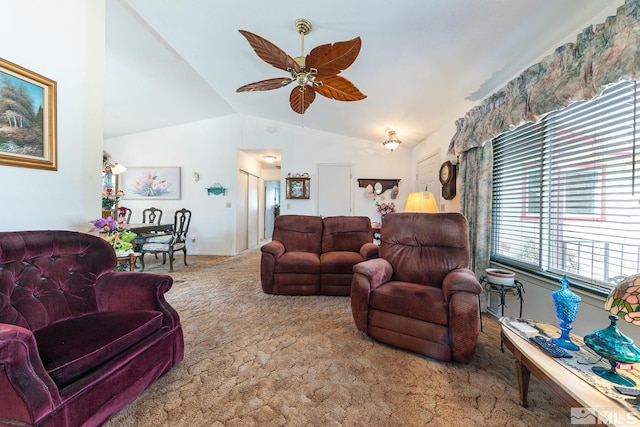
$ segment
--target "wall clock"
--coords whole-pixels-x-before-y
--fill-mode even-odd
[[[457,169],[456,165],[453,165],[450,161],[446,161],[441,165],[439,173],[439,179],[442,185],[442,197],[446,200],[451,200],[455,197],[456,193],[456,175]]]

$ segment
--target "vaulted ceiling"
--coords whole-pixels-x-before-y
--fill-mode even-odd
[[[612,15],[623,0],[405,0],[394,2],[387,0],[332,0],[297,2],[281,0],[162,0],[107,0],[105,118],[104,137],[108,138],[230,114],[242,114],[382,143],[387,128],[394,128],[406,148],[424,140],[444,125],[464,115],[467,110],[564,42],[574,40],[579,31],[600,14]],[[287,73],[262,62],[238,30],[243,29],[262,36],[294,57],[300,54],[300,37],[294,25],[296,18],[307,18],[314,27],[305,38],[305,54],[315,46],[362,37],[362,48],[356,61],[340,74],[357,86],[368,97],[362,101],[342,102],[318,96],[303,117],[289,107],[289,94],[293,85],[269,91],[236,93],[236,89],[245,84],[273,77],[286,77]]]

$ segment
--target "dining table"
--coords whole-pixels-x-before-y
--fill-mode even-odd
[[[139,234],[153,233],[164,232],[169,232],[173,231],[173,223],[160,224],[146,223],[134,223],[129,225],[129,230],[134,233]]]
[[[135,251],[139,251],[139,250],[145,242],[147,238],[152,237],[163,234],[170,234],[173,230],[174,224],[172,223],[159,224],[149,223],[135,223],[133,224],[129,224],[128,228],[131,232],[136,233],[136,237],[134,241],[134,245]]]

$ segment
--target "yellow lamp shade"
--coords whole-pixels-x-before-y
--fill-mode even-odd
[[[408,195],[407,201],[405,207],[405,212],[415,212],[438,213],[439,211],[433,193],[429,192],[413,192]]]

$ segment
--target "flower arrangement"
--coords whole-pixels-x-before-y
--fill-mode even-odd
[[[377,210],[382,216],[395,212],[396,207],[394,202],[386,203],[380,203],[376,202]]]
[[[111,210],[114,206],[125,194],[123,190],[118,190],[116,191],[112,188],[107,188],[102,191],[102,210]]]
[[[90,222],[94,227],[89,231],[92,232],[98,231],[100,236],[110,244],[118,254],[123,253],[130,253],[133,249],[132,241],[136,238],[137,234],[127,229],[128,225],[124,219],[118,222],[117,222],[110,217],[106,218],[100,218]]]

